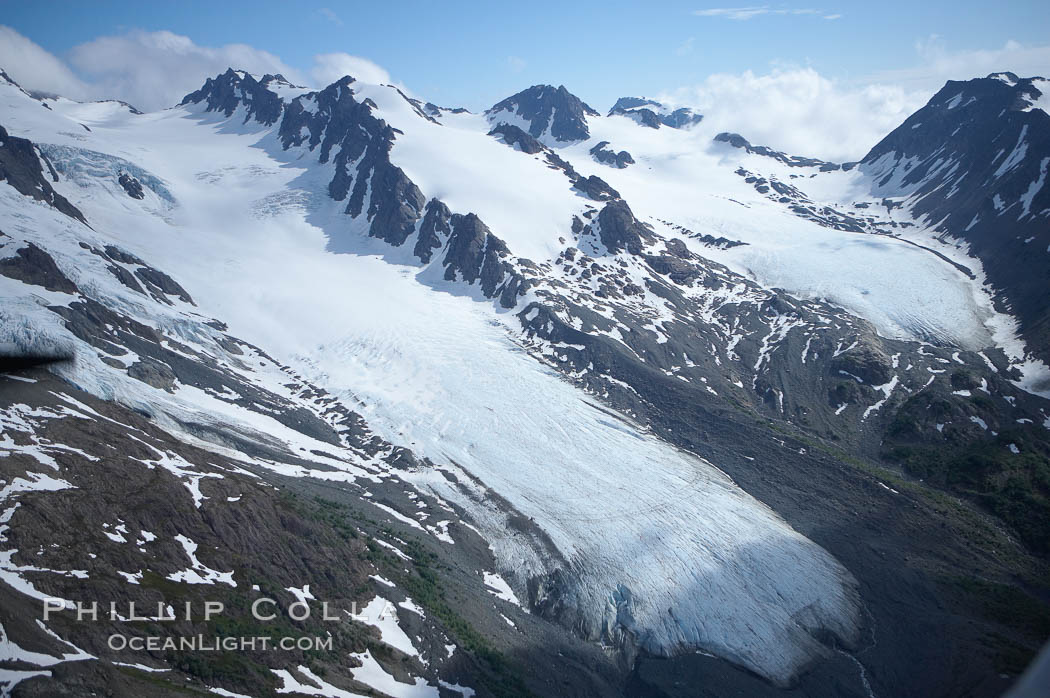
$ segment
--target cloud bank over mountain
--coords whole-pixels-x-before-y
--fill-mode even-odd
[[[885,71],[849,81],[834,79],[811,67],[785,66],[710,75],[696,84],[681,86],[658,95],[662,101],[696,108],[722,130],[741,133],[751,141],[794,153],[834,160],[855,160],[863,156],[885,133],[926,102],[947,79],[965,79],[1003,70],[1024,74],[1050,74],[1050,46],[1025,46],[1013,41],[993,50],[950,51],[942,38],[935,35],[916,43],[917,64],[910,67]],[[119,99],[146,111],[167,108],[201,85],[204,79],[231,67],[255,73],[281,73],[293,83],[321,87],[347,74],[367,83],[391,83],[395,80],[385,68],[366,58],[342,52],[315,54],[311,67],[292,66],[273,53],[245,44],[228,44],[217,47],[204,46],[183,35],[164,30],[148,32],[136,29],[119,35],[99,37],[73,47],[64,58],[52,54],[12,28],[0,24],[0,66],[27,89],[57,94],[80,100]],[[511,66],[524,65],[524,59],[512,57]],[[522,86],[508,83],[508,90]]]

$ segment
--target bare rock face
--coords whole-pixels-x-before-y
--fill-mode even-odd
[[[311,151],[318,150],[319,161],[327,164],[335,151],[333,177],[329,185],[329,196],[338,201],[347,200],[345,212],[354,218],[366,212],[370,222],[369,235],[397,246],[401,246],[414,231],[417,221],[422,217],[426,198],[400,168],[390,162],[389,153],[398,132],[373,114],[374,104],[368,100],[356,100],[353,88],[354,79],[348,76],[322,90],[294,98],[287,106],[278,131],[283,148],[304,147]],[[308,99],[312,108],[302,106]]]
[[[628,165],[636,163],[630,153],[625,150],[617,152],[607,147],[610,143],[607,141],[601,141],[590,149],[589,153],[593,156],[596,161],[621,169],[625,169]]]
[[[590,198],[596,201],[608,201],[620,198],[620,194],[606,182],[595,175],[591,175],[585,178],[581,177],[575,181],[573,186],[584,193]]]
[[[590,137],[586,116],[598,116],[598,113],[562,86],[555,88],[549,85],[537,85],[509,97],[490,108],[486,113],[492,123],[501,123],[504,113],[512,114],[530,123],[528,133],[536,139],[548,133],[555,142],[571,142],[585,140]]]
[[[176,377],[169,365],[149,357],[145,357],[127,368],[128,375],[153,387],[171,392],[175,384]]]
[[[636,254],[641,254],[644,242],[652,238],[651,232],[636,219],[629,206],[622,200],[608,202],[598,215],[599,232],[601,241],[610,252],[627,251]]]
[[[27,247],[17,250],[16,256],[0,260],[0,274],[28,283],[44,287],[48,290],[66,293],[74,293],[78,291],[77,286],[63,274],[49,254],[30,242]]]
[[[883,385],[889,382],[892,377],[891,358],[877,347],[869,344],[864,344],[840,355],[832,360],[829,366],[831,370],[859,379],[868,385],[875,386]]]
[[[10,136],[4,128],[0,125],[0,181],[4,181],[21,194],[47,203],[64,214],[81,222],[85,222],[83,214],[64,197],[56,192],[52,185],[44,175],[37,149],[32,142],[27,139]],[[53,180],[58,182],[58,176],[48,162],[49,171]]]
[[[424,217],[420,227],[420,232],[413,253],[424,263],[429,263],[435,250],[440,248],[451,232],[451,212],[445,204],[437,199],[431,199],[426,206]]]
[[[464,215],[455,214],[450,217],[451,231],[444,260],[445,271],[444,278],[451,281],[460,280],[472,285],[478,281],[483,294],[488,298],[499,297],[501,305],[510,309],[517,303],[517,296],[523,294],[527,288],[527,283],[509,262],[510,253],[505,243],[491,233],[487,227],[474,213]]]
[[[145,196],[143,186],[136,178],[125,172],[121,172],[118,177],[118,182],[124,189],[131,198],[142,200]]]
[[[530,154],[534,154],[543,151],[545,148],[538,140],[518,127],[510,124],[501,124],[491,130],[488,135],[493,136],[499,136],[507,145],[516,146],[523,152]]]

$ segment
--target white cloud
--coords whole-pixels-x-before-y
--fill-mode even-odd
[[[62,61],[10,27],[0,25],[0,69],[4,70],[25,89],[59,94],[76,99],[86,99],[90,93],[90,88],[78,78],[72,72]]]
[[[218,47],[200,46],[187,37],[167,31],[132,31],[122,35],[101,37],[74,47],[69,53],[68,64],[9,27],[0,25],[0,67],[26,89],[55,93],[77,100],[120,99],[146,111],[162,109],[178,103],[187,94],[199,88],[205,81],[231,67],[255,74],[280,73],[296,84],[324,86],[348,74],[363,82],[391,83],[390,75],[373,61],[343,53],[320,54],[314,57],[314,64],[307,74],[286,64],[277,55],[243,44],[230,44]],[[333,22],[339,17],[321,12]]]
[[[713,74],[697,85],[682,88],[662,96],[662,100],[699,109],[710,128],[739,133],[755,144],[764,145],[793,154],[839,161],[860,159],[878,141],[929,100],[948,80],[966,80],[1001,71],[1011,71],[1022,77],[1050,76],[1050,46],[1028,46],[1009,40],[1001,48],[951,52],[941,37],[934,35],[915,43],[916,61],[912,67],[875,73],[853,81],[831,80],[812,69],[779,65],[767,74]]]
[[[798,8],[794,9],[774,8],[765,5],[763,6],[756,6],[729,8],[715,8],[696,10],[692,14],[702,17],[717,17],[740,21],[745,21],[761,15],[824,15],[823,11],[810,8]],[[827,15],[825,19],[837,19],[842,15]]]
[[[877,72],[868,76],[867,80],[897,84],[912,89],[938,90],[947,80],[963,80],[982,77],[994,72],[1009,71],[1024,77],[1042,76],[1050,78],[1050,45],[1028,46],[1012,40],[1006,42],[1001,48],[951,51],[944,40],[937,34],[916,42],[915,48],[919,63],[909,68]]]
[[[511,70],[516,73],[521,72],[526,67],[527,63],[525,60],[517,56],[508,56],[507,61]]]
[[[316,12],[337,26],[342,26],[345,24],[340,17],[332,10],[326,7],[322,7]]]
[[[200,46],[187,37],[167,31],[133,31],[123,35],[102,37],[74,47],[70,53],[70,61],[77,71],[89,79],[95,99],[114,98],[129,102],[143,110],[156,110],[175,105],[186,94],[199,88],[207,77],[212,77],[230,67],[254,73],[281,73],[293,81],[302,79],[299,74],[273,54],[242,44],[231,44],[216,48]]]
[[[391,77],[387,71],[375,63],[367,59],[345,53],[318,54],[314,58],[314,66],[310,72],[316,85],[323,86],[329,85],[345,75],[349,75],[362,82],[377,84],[391,84]]]
[[[837,161],[857,160],[912,112],[923,105],[930,95],[924,91],[908,91],[900,87],[882,84],[859,86],[844,85],[820,75],[811,68],[777,69],[763,76],[749,71],[742,74],[715,74],[698,85],[680,89],[660,98],[671,103],[693,106],[705,115],[704,124],[714,132],[723,131],[738,132],[754,144],[768,146],[788,153]]]

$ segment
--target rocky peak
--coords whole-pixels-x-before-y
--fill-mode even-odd
[[[279,75],[265,75],[260,81],[246,71],[236,71],[230,68],[225,72],[213,78],[208,78],[200,89],[185,96],[179,105],[199,104],[203,101],[206,105],[205,112],[220,112],[229,117],[242,105],[246,111],[244,121],[254,120],[268,126],[276,123],[281,116],[284,104],[280,97],[267,87],[278,82],[291,85]]]
[[[875,146],[862,160],[862,164],[871,165],[887,154],[893,153],[903,158],[928,156],[932,150],[943,147],[974,160],[979,154],[971,145],[1000,141],[1003,136],[1016,138],[1022,128],[1038,139],[1040,135],[1047,139],[1048,116],[1046,110],[1050,104],[1039,106],[1046,93],[1050,93],[1050,81],[1040,77],[1019,78],[1012,73],[993,73],[987,77],[963,81],[949,81],[921,108]],[[913,183],[921,178],[918,173],[912,173],[906,180]],[[982,148],[980,155],[987,155]],[[968,164],[981,165],[976,161]]]
[[[535,138],[543,140],[548,134],[551,141],[564,143],[585,140],[590,137],[586,116],[599,116],[597,112],[562,86],[535,85],[498,103],[486,112],[490,121],[495,125],[512,122],[512,115],[528,123],[528,133]]]
[[[423,111],[430,116],[440,116],[444,114],[455,114],[472,113],[467,109],[462,107],[450,108],[440,106],[428,101],[423,106]]]
[[[674,128],[684,128],[702,121],[703,116],[688,108],[682,108],[672,109],[658,101],[640,97],[620,97],[609,112],[607,116],[620,115],[626,116],[644,126],[657,129],[662,125]]]
[[[902,198],[914,217],[934,222],[938,232],[965,240],[971,252],[979,257],[1000,301],[1008,305],[1019,318],[1023,334],[1031,347],[1050,347],[1050,308],[1046,303],[1045,268],[1050,239],[1047,217],[1050,213],[1050,187],[1045,186],[1050,160],[1050,81],[1038,77],[1024,78],[1005,72],[966,81],[950,81],[923,106],[875,146],[861,161],[861,170],[870,177],[874,194]],[[1045,349],[1037,349],[1045,360],[1050,355]]]
[[[298,88],[302,88],[303,86],[296,85],[291,82],[281,74],[265,74],[259,81],[260,84],[268,87],[272,85],[277,86],[284,86]]]
[[[725,143],[734,148],[741,149],[748,153],[769,157],[791,167],[818,167],[820,171],[849,170],[856,166],[856,162],[841,164],[829,162],[818,159],[799,156],[792,156],[780,151],[776,151],[765,146],[751,144],[746,138],[737,133],[723,132],[715,135],[714,142]]]

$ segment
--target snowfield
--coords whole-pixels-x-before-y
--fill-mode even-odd
[[[702,247],[689,237],[681,238],[698,253],[722,263],[770,288],[782,288],[798,297],[826,299],[873,323],[883,336],[899,339],[936,339],[976,349],[989,345],[991,333],[987,325],[994,315],[984,290],[950,265],[927,252],[893,238],[834,230],[796,216],[786,207],[761,196],[734,171],[740,167],[798,186],[817,201],[835,205],[878,201],[870,195],[865,177],[859,171],[822,173],[811,179],[814,168],[792,168],[768,158],[712,141],[716,133],[703,122],[686,130],[640,128],[626,116],[590,118],[592,138],[562,151],[585,174],[598,174],[616,188],[647,223],[664,220],[695,232],[749,243],[725,250]],[[587,151],[602,140],[631,153],[637,163],[620,171],[591,161]]]

